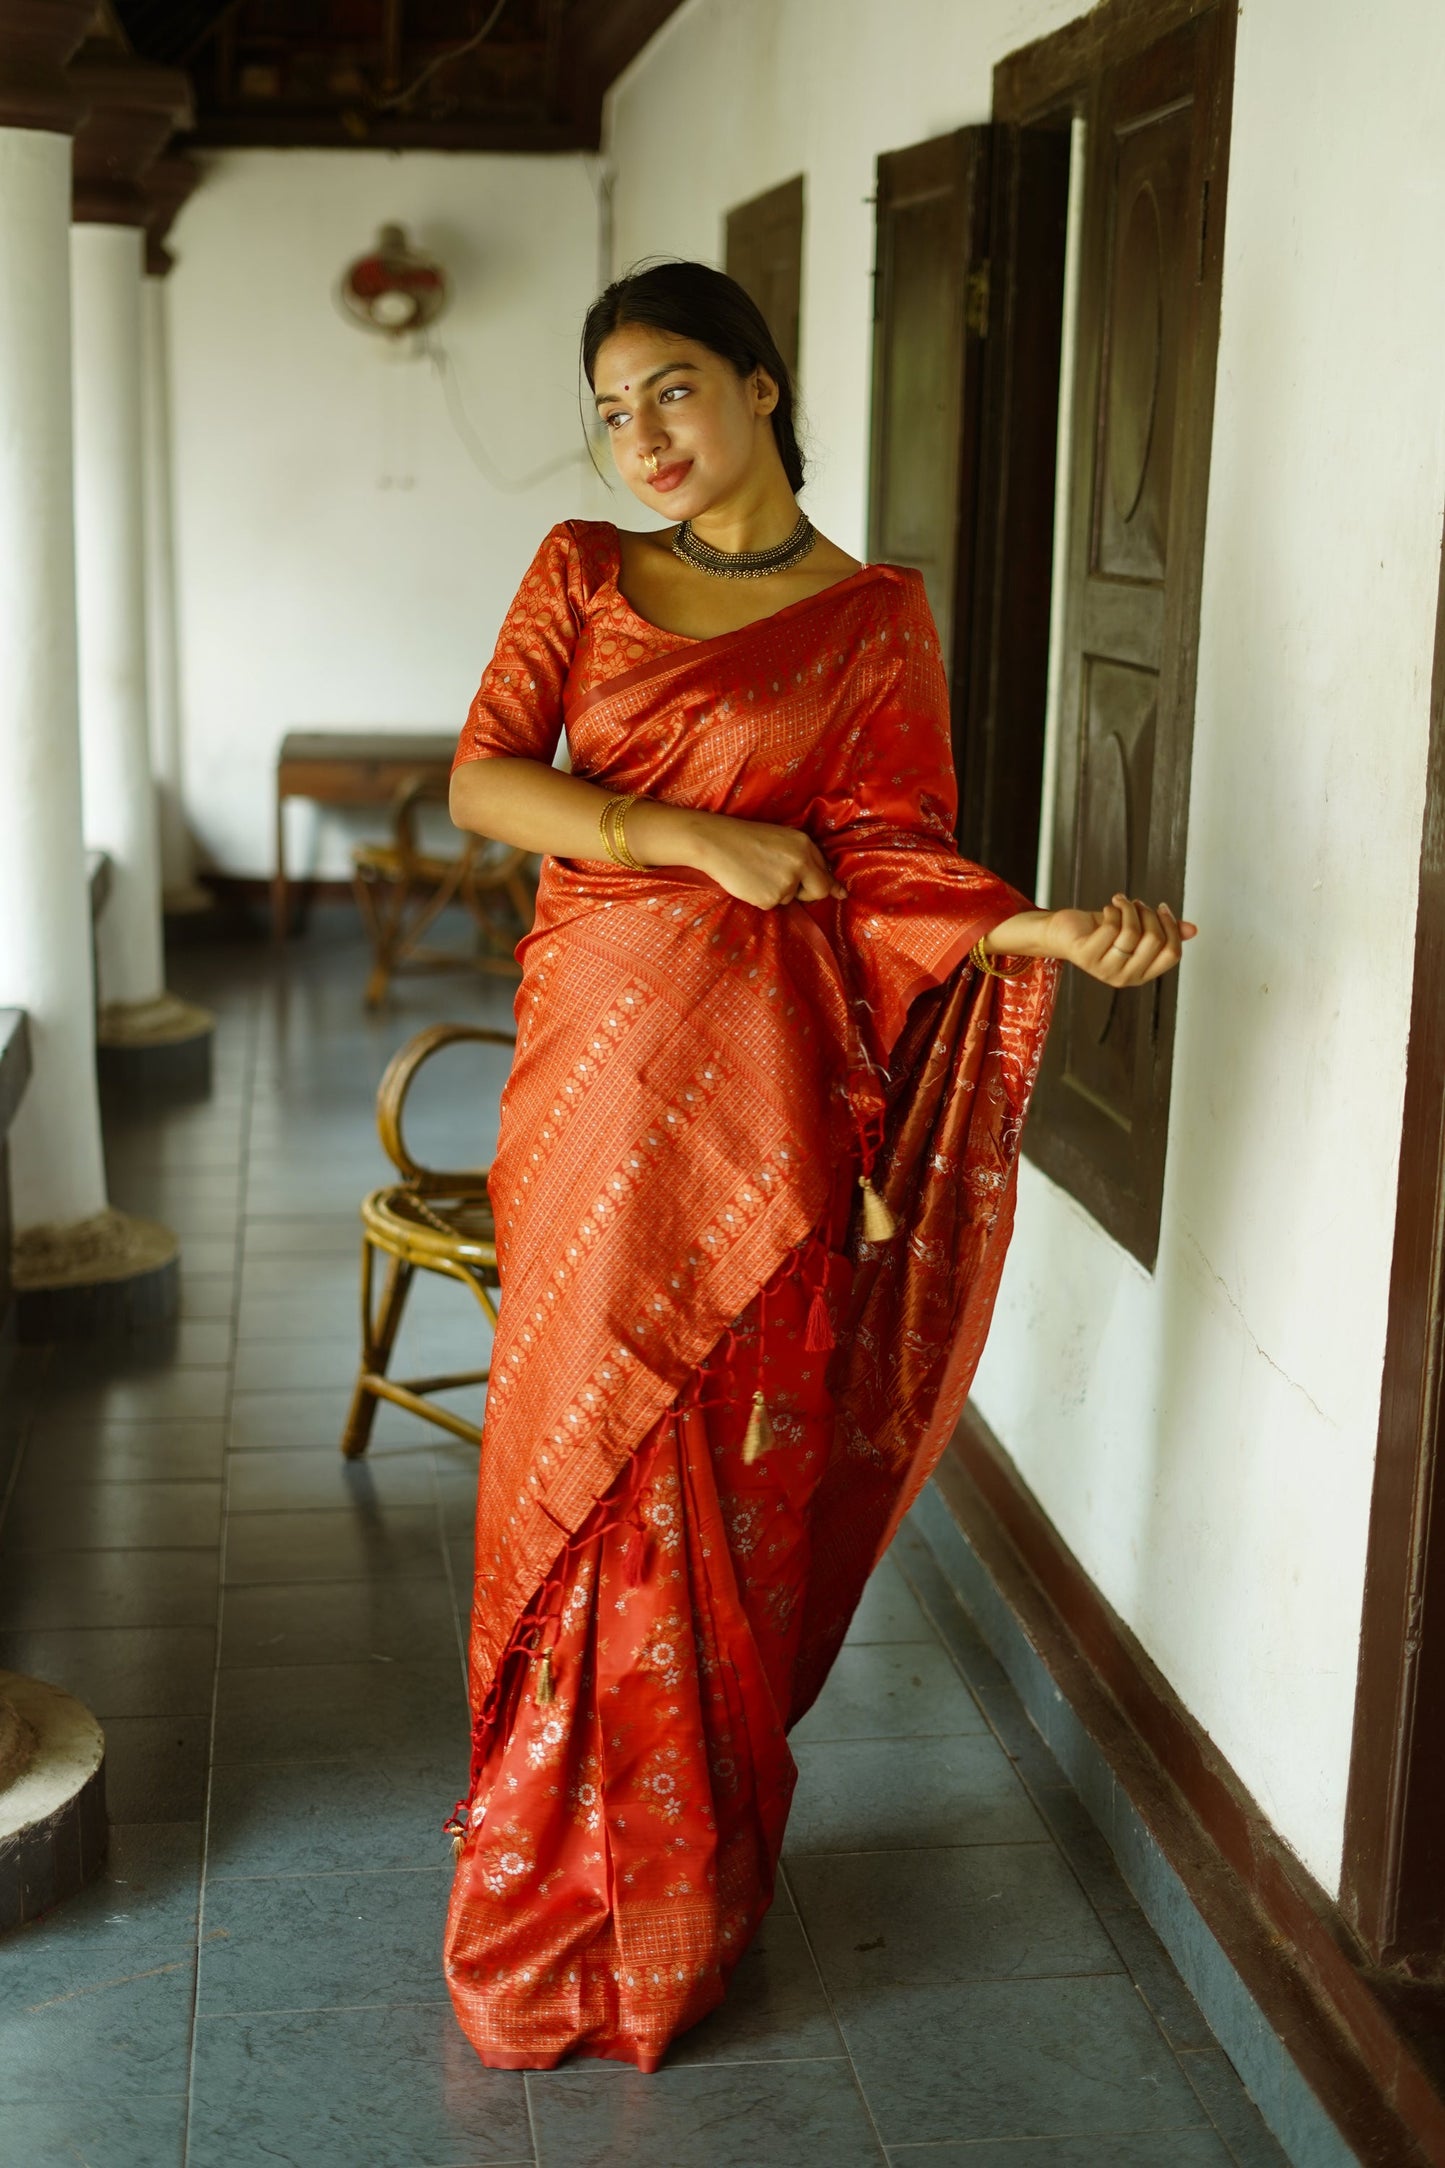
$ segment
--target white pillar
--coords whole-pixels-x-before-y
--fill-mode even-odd
[[[80,1221],[100,1212],[106,1203],[95,1067],[90,908],[82,842],[72,503],[70,299],[68,249],[71,203],[71,139],[47,130],[0,127],[0,293],[11,298],[0,314],[0,822],[0,1002],[29,1011],[35,1069],[10,1137],[16,1226]]]
[[[147,673],[151,760],[155,786],[162,890],[166,909],[209,908],[211,899],[195,885],[195,854],[184,814],[183,763],[176,614],[170,446],[169,355],[165,275],[147,272],[142,284],[142,379]]]
[[[138,225],[84,222],[71,231],[76,557],[84,823],[86,842],[112,859],[112,885],[97,935],[100,995],[106,1007],[157,1002],[164,990],[160,869],[147,714],[145,562],[142,478],[141,301],[143,235]]]

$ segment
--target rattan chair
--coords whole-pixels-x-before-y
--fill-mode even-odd
[[[513,954],[516,943],[533,923],[536,878],[529,879],[528,851],[472,835],[456,854],[443,855],[422,850],[417,840],[417,817],[424,806],[446,804],[446,785],[420,774],[402,784],[393,803],[391,841],[357,845],[353,851],[353,890],[374,957],[363,999],[373,1009],[384,999],[391,977],[399,972],[470,968],[514,979],[520,976]],[[424,946],[424,938],[444,910],[454,903],[466,908],[476,928],[471,950]]]
[[[391,1059],[377,1092],[377,1122],[382,1145],[403,1179],[369,1194],[360,1206],[363,1225],[361,1276],[362,1362],[340,1447],[352,1459],[366,1452],[379,1399],[387,1399],[475,1446],[480,1443],[480,1428],[428,1396],[488,1381],[488,1369],[394,1381],[387,1372],[413,1276],[419,1270],[442,1274],[470,1288],[494,1330],[499,1316],[494,1296],[499,1291],[493,1214],[486,1190],[487,1169],[458,1172],[429,1169],[416,1161],[407,1149],[401,1121],[408,1092],[422,1065],[439,1050],[462,1041],[515,1047],[513,1034],[483,1027],[444,1022],[416,1035]],[[375,1300],[375,1268],[379,1257],[389,1260],[380,1300]]]

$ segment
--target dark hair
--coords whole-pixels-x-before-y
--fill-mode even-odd
[[[776,444],[790,488],[796,493],[803,487],[804,467],[795,432],[792,377],[761,312],[746,290],[728,275],[700,262],[670,259],[635,267],[605,288],[588,310],[582,331],[581,362],[589,387],[595,390],[595,362],[604,340],[628,324],[664,331],[697,343],[731,364],[741,377],[760,367],[778,384],[778,401],[770,417]]]

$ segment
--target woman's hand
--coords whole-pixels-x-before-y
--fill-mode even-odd
[[[694,814],[696,842],[690,861],[736,898],[767,909],[796,900],[807,902],[847,895],[846,887],[835,879],[821,850],[805,832],[793,828],[721,814]]]
[[[1101,912],[1070,908],[1017,914],[994,928],[985,939],[985,953],[997,955],[1016,954],[1051,957],[1069,963],[1111,987],[1135,987],[1156,979],[1179,963],[1184,942],[1197,936],[1196,924],[1178,919],[1166,902],[1156,910],[1119,892]]]

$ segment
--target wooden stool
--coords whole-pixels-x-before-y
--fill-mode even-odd
[[[488,1381],[489,1369],[396,1381],[386,1373],[415,1271],[433,1271],[464,1283],[475,1295],[494,1330],[499,1317],[493,1293],[499,1293],[493,1213],[486,1191],[487,1169],[453,1172],[429,1169],[416,1162],[407,1149],[402,1130],[403,1109],[411,1084],[424,1063],[442,1048],[464,1041],[515,1047],[515,1035],[483,1027],[444,1022],[417,1035],[392,1058],[378,1089],[377,1120],[381,1142],[403,1180],[366,1196],[361,1208],[363,1227],[361,1279],[362,1363],[341,1444],[341,1453],[352,1459],[366,1452],[379,1398],[389,1400],[475,1446],[480,1443],[481,1429],[427,1396]],[[389,1260],[379,1302],[374,1301],[374,1266],[379,1255]]]
[[[391,842],[359,845],[353,849],[353,888],[374,959],[364,996],[367,1007],[376,1007],[384,997],[391,977],[399,971],[473,968],[514,979],[521,977],[512,950],[534,921],[535,893],[522,870],[529,855],[525,850],[473,835],[456,855],[429,854],[417,846],[414,817],[424,804],[446,804],[447,782],[420,773],[404,781],[393,802],[393,833]],[[473,952],[423,946],[423,939],[441,913],[455,901],[468,910],[476,926]]]

